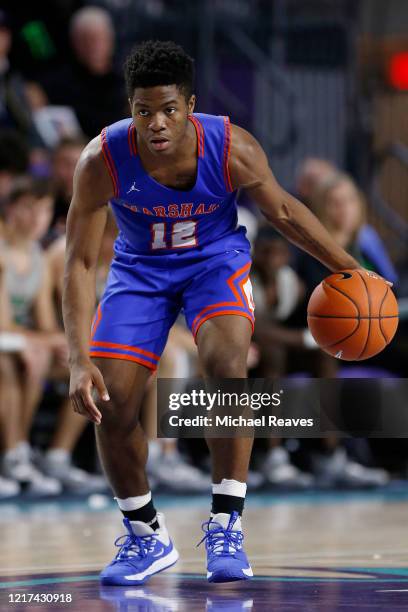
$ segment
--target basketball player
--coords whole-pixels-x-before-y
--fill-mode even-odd
[[[261,146],[247,131],[230,124],[228,117],[194,114],[193,61],[180,47],[171,42],[148,41],[136,47],[126,62],[125,73],[132,117],[109,126],[86,147],[76,168],[73,197],[68,218],[66,273],[63,310],[70,351],[71,381],[70,393],[75,410],[96,423],[98,452],[124,518],[125,531],[116,559],[101,572],[102,583],[114,585],[140,585],[152,575],[174,564],[179,556],[168,535],[162,514],[156,513],[145,472],[147,449],[145,437],[138,420],[138,411],[146,382],[156,367],[171,328],[181,308],[196,341],[202,368],[207,378],[246,378],[246,362],[254,321],[254,309],[249,278],[250,252],[244,228],[237,226],[236,192],[243,187],[273,225],[287,238],[325,264],[332,271],[359,267],[358,263],[338,246],[311,212],[276,183]],[[252,444],[252,439],[208,439],[212,460],[212,510],[210,519],[203,526],[208,558],[207,577],[211,583],[248,579],[253,573],[242,546],[241,516],[246,492],[246,479]],[[120,230],[108,282],[90,329],[95,300],[95,269],[107,214],[107,202],[111,203]]]

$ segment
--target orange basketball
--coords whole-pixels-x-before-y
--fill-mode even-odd
[[[314,338],[322,350],[340,359],[354,361],[367,359],[379,353],[390,343],[396,332],[398,324],[398,305],[392,289],[374,273],[362,270],[346,270],[329,276],[316,287],[310,298],[307,311],[309,328]]]

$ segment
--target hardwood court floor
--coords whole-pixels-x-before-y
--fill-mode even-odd
[[[153,611],[188,610],[236,611],[241,610],[307,611],[368,610],[408,610],[408,496],[397,499],[377,494],[284,496],[277,504],[278,496],[256,495],[248,502],[244,521],[246,548],[254,570],[255,580],[227,585],[208,585],[204,576],[204,547],[195,548],[200,536],[200,523],[207,519],[207,500],[203,498],[164,498],[155,504],[164,510],[169,528],[181,556],[180,561],[171,569],[153,578],[147,586],[123,588],[99,587],[97,575],[101,567],[113,557],[113,540],[122,533],[120,515],[111,502],[106,509],[91,510],[86,502],[46,502],[31,504],[0,504],[0,610],[68,610],[72,611],[127,610]],[[24,603],[31,593],[49,595],[72,594],[72,603]]]

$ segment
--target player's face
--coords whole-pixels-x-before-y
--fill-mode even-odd
[[[173,154],[178,148],[185,136],[188,124],[187,115],[193,112],[196,97],[192,95],[188,102],[182,91],[175,85],[149,87],[135,89],[133,98],[129,100],[133,119],[138,135],[150,152],[156,155]]]

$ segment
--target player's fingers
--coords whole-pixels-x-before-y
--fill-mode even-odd
[[[80,398],[76,395],[73,395],[71,398],[74,410],[76,413],[86,417],[87,415],[85,408],[82,406],[82,402]]]
[[[78,407],[74,396],[71,396],[70,399],[74,412],[79,413]]]
[[[80,414],[80,410],[79,408],[77,399],[75,395],[73,393],[70,397],[71,402],[74,412]]]
[[[80,399],[81,407],[83,410],[82,414],[83,414],[92,421],[96,423],[96,424],[100,424],[102,416],[96,405],[93,400],[90,389],[81,389]]]
[[[99,396],[103,401],[109,401],[110,399],[108,391],[105,384],[103,376],[99,369],[95,367],[92,373],[92,377],[94,385]]]

